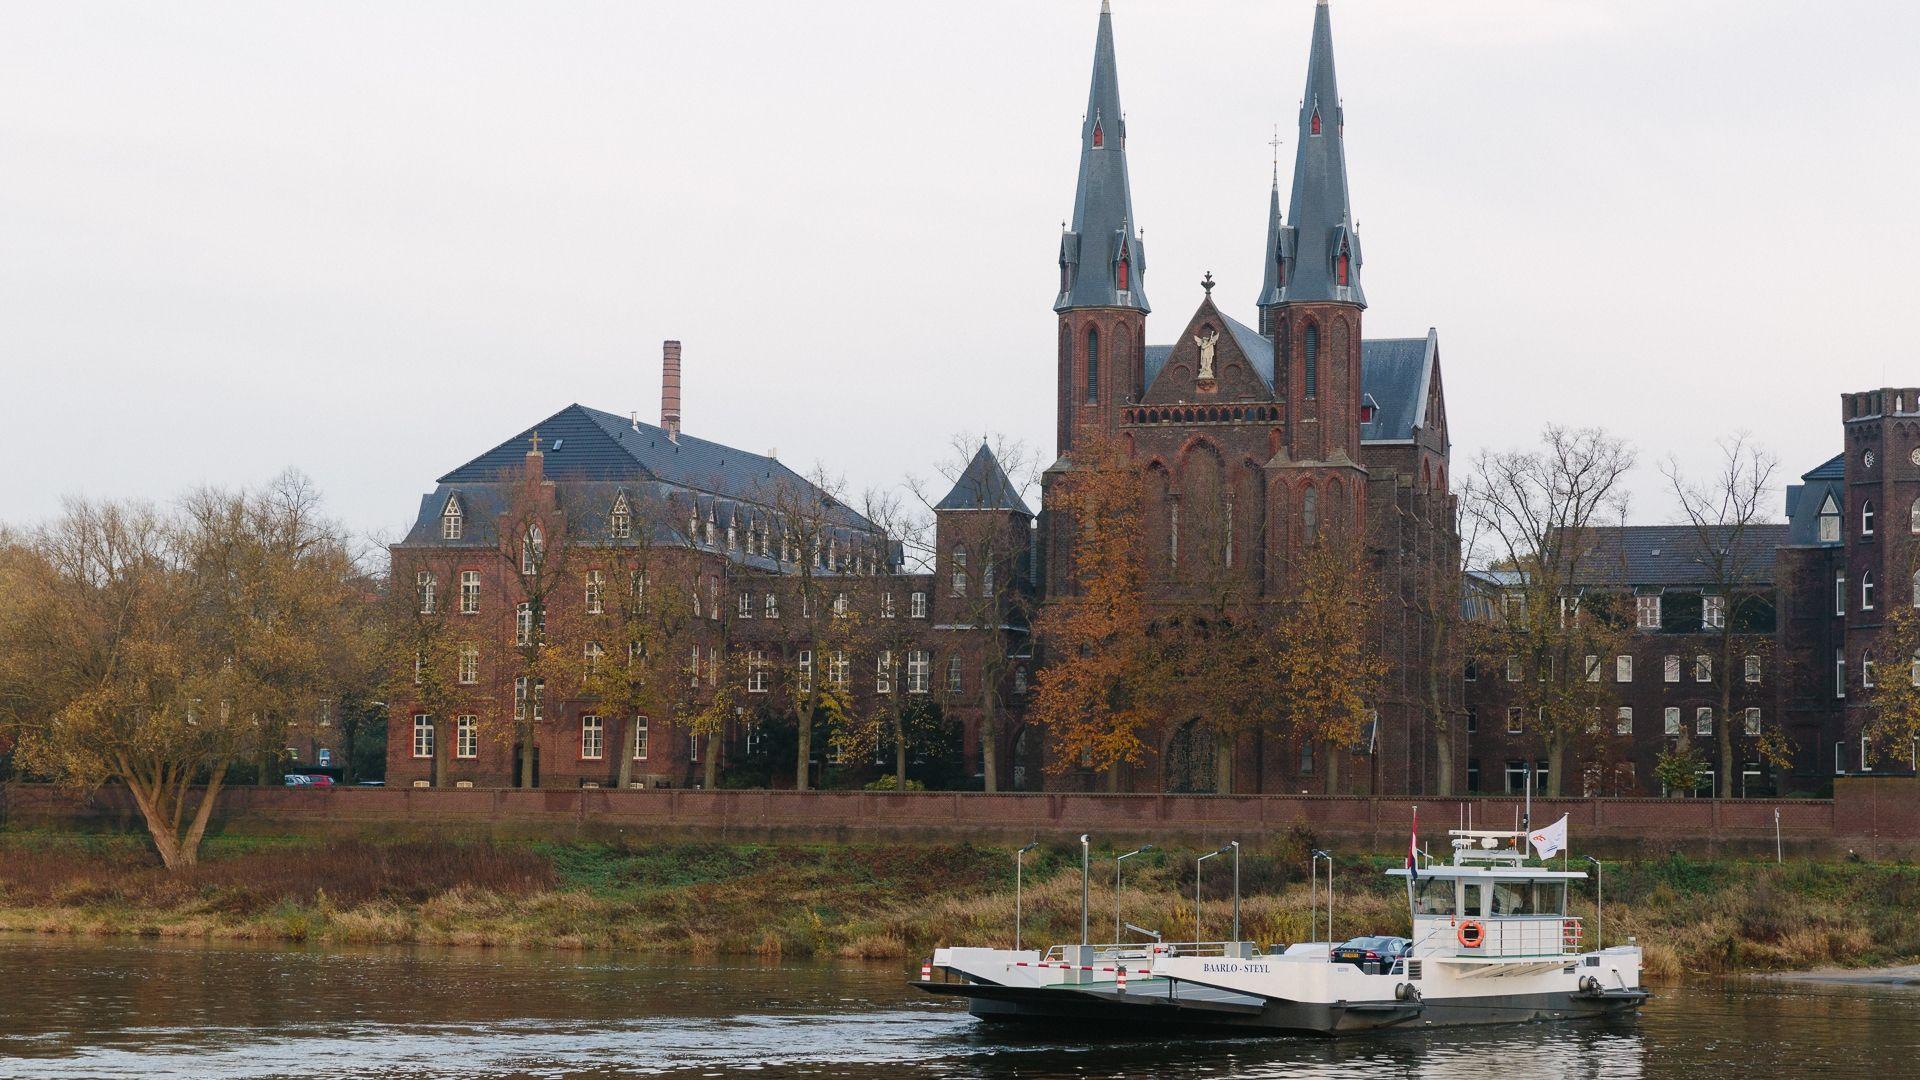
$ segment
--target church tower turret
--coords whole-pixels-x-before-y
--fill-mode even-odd
[[[1126,158],[1126,120],[1120,104],[1110,3],[1103,0],[1098,25],[1089,100],[1081,131],[1080,162],[1072,219],[1062,236],[1059,253],[1060,288],[1053,307],[1058,315],[1058,451],[1064,455],[1072,446],[1074,429],[1089,424],[1114,430],[1123,406],[1143,393],[1144,318],[1150,309],[1144,290],[1145,253],[1132,210]]]

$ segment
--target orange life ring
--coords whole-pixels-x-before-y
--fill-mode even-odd
[[[1468,948],[1477,948],[1484,942],[1484,928],[1478,920],[1465,920],[1459,926],[1457,932],[1457,939],[1462,946]]]

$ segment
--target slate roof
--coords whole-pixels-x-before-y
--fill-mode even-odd
[[[1802,475],[1801,479],[1808,481],[1823,480],[1843,480],[1845,475],[1845,453],[1836,455],[1816,468]]]
[[[1691,526],[1624,526],[1593,529],[1594,547],[1584,560],[1578,584],[1592,586],[1678,586],[1710,584],[1711,573],[1704,558],[1699,535]],[[1739,539],[1746,570],[1745,583],[1772,584],[1776,550],[1788,541],[1789,526],[1785,524],[1749,525]],[[1731,528],[1713,531],[1714,543],[1721,546],[1732,533]]]
[[[1111,13],[1104,5],[1099,17],[1089,99],[1082,125],[1080,163],[1072,219],[1062,237],[1060,259],[1072,268],[1070,287],[1056,298],[1055,311],[1084,307],[1124,307],[1150,311],[1144,290],[1146,257],[1132,209],[1125,146],[1125,120],[1120,102]],[[1124,246],[1129,253],[1130,290],[1123,295],[1116,290],[1114,269]],[[1095,146],[1095,127],[1101,130],[1101,145]]]
[[[1437,343],[1437,332],[1430,331],[1427,337],[1363,340],[1362,373],[1362,394],[1371,399],[1376,411],[1371,421],[1361,426],[1362,442],[1401,441],[1411,439],[1416,428],[1425,426],[1427,405]]]
[[[948,493],[934,508],[938,511],[971,510],[1012,510],[1030,517],[1032,513],[1013,485],[990,448],[984,442]]]
[[[1821,541],[1819,535],[1819,518],[1822,507],[1831,495],[1837,509],[1844,504],[1845,454],[1839,454],[1801,476],[1804,484],[1788,485],[1785,490],[1785,508],[1791,531],[1788,543],[1797,546],[1839,546],[1839,541]]]

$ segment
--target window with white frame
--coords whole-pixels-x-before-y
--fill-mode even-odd
[[[609,534],[612,539],[627,539],[631,537],[631,515],[629,505],[624,494],[618,495],[609,518]]]
[[[887,592],[882,595],[881,617],[890,619],[895,617],[895,601],[894,594]]]
[[[533,644],[534,614],[530,603],[523,602],[516,607],[516,628],[515,645],[524,647]]]
[[[1744,659],[1744,681],[1750,684],[1759,684],[1762,680],[1762,665],[1760,655],[1746,655]]]
[[[930,654],[924,650],[910,650],[908,654],[907,671],[907,691],[911,694],[927,694],[930,688]]]
[[[726,527],[726,536],[727,546],[730,551],[738,550],[738,540],[737,527],[734,521],[730,520]]]
[[[532,575],[537,573],[543,560],[544,548],[543,532],[538,524],[528,525],[522,536],[521,563],[521,574]]]
[[[703,525],[703,540],[705,545],[709,547],[715,546],[716,538],[716,522],[711,509]]]
[[[600,569],[586,571],[584,590],[584,602],[587,613],[596,615],[604,613],[604,574]]]
[[[750,757],[759,753],[764,747],[764,733],[758,723],[753,723],[746,728],[744,739],[744,753]]]
[[[479,649],[474,645],[464,645],[460,648],[457,677],[459,685],[474,685],[478,683]]]
[[[1744,726],[1745,734],[1749,736],[1757,736],[1761,734],[1761,709],[1757,707],[1747,707],[1744,714]]]
[[[586,674],[592,674],[598,671],[600,663],[604,655],[602,644],[596,640],[591,640],[586,643],[583,652],[584,665]]]
[[[765,650],[754,650],[749,654],[748,677],[748,692],[756,694],[766,693],[768,689],[768,674]]]
[[[1657,594],[1636,596],[1636,623],[1638,628],[1644,630],[1658,630],[1661,625],[1661,597]]]
[[[1510,682],[1520,682],[1523,676],[1521,661],[1517,656],[1509,655],[1505,661],[1505,672],[1506,680]]]
[[[462,759],[477,759],[478,736],[477,716],[470,714],[465,714],[456,718],[456,757]]]
[[[644,716],[635,716],[633,724],[632,755],[634,760],[646,760],[649,755],[649,733],[648,718]]]
[[[849,611],[848,599],[844,591],[836,594],[832,604],[832,615],[837,618],[845,618]]]
[[[1871,536],[1874,532],[1874,506],[1870,499],[1862,502],[1860,531],[1862,536]]]
[[[766,619],[779,619],[779,608],[777,594],[773,592],[766,592],[764,596],[763,612]]]
[[[458,540],[463,539],[464,511],[456,495],[447,499],[441,519],[443,540]]]
[[[1502,610],[1505,621],[1509,623],[1525,622],[1527,606],[1525,594],[1515,591],[1508,591],[1501,596]]]
[[[431,572],[421,571],[416,574],[416,590],[420,614],[434,614],[437,607],[437,583],[435,577]]]
[[[1663,673],[1664,681],[1668,683],[1679,683],[1681,679],[1681,659],[1678,655],[1668,654],[1663,659]]]
[[[1873,689],[1876,685],[1876,668],[1870,652],[1864,652],[1862,658],[1862,689]]]
[[[417,759],[425,759],[432,758],[434,753],[434,730],[431,718],[428,714],[414,714],[413,719],[413,733],[412,756]]]
[[[1820,510],[1818,520],[1819,541],[1823,543],[1838,543],[1841,539],[1839,506],[1834,496],[1830,493],[1825,497]]]
[[[1512,734],[1522,734],[1524,711],[1519,707],[1509,707],[1507,711],[1507,733]]]
[[[603,758],[604,748],[604,728],[602,719],[599,715],[588,713],[581,716],[581,757],[586,760],[599,760]]]
[[[949,657],[947,668],[947,680],[946,693],[957,695],[962,692],[963,660],[959,655]]]
[[[910,594],[909,613],[910,617],[920,619],[927,618],[927,594],[923,591],[915,591]]]
[[[1846,694],[1846,664],[1844,650],[1836,650],[1834,667],[1835,671],[1835,698],[1844,698]]]
[[[1678,707],[1665,707],[1663,718],[1663,733],[1669,737],[1676,737],[1682,734],[1681,711]]]
[[[424,681],[425,663],[424,653],[416,652],[413,675],[413,683],[416,685],[422,685]]]
[[[1726,611],[1726,597],[1719,595],[1704,595],[1702,599],[1702,629],[1721,629],[1725,627]]]
[[[1703,736],[1712,735],[1713,713],[1712,707],[1696,707],[1696,735]]]
[[[1632,655],[1618,655],[1616,659],[1615,679],[1617,683],[1631,683],[1633,679],[1633,663],[1634,659]]]
[[[460,577],[460,612],[464,615],[478,614],[480,606],[481,574],[477,571],[462,571]]]
[[[698,763],[701,759],[701,748],[702,738],[699,733],[689,733],[689,762]]]
[[[837,739],[829,738],[825,754],[825,764],[836,767],[845,765],[847,761],[844,743]]]
[[[706,680],[709,686],[717,685],[719,670],[718,649],[714,646],[708,646],[707,653]]]
[[[962,548],[955,548],[950,555],[950,575],[951,595],[956,596],[965,596],[967,591],[967,552]]]
[[[848,685],[850,670],[849,658],[844,650],[837,650],[833,653],[829,666],[829,683],[836,688],[843,688]]]
[[[1846,579],[1844,571],[1836,571],[1834,591],[1834,615],[1839,616],[1846,614]]]
[[[878,653],[876,664],[876,674],[875,691],[879,694],[891,694],[893,687],[893,675],[891,655],[890,650],[883,650]]]
[[[1863,571],[1860,584],[1861,594],[1861,607],[1863,611],[1874,610],[1874,579],[1871,571]]]
[[[1576,626],[1580,624],[1579,614],[1581,602],[1581,598],[1577,596],[1562,596],[1559,602],[1559,626],[1564,629],[1570,621]]]
[[[1862,772],[1872,772],[1871,760],[1872,760],[1870,737],[1863,734],[1860,738],[1860,768]]]
[[[718,596],[719,584],[717,576],[710,576],[707,580],[708,617],[713,620],[718,620],[720,616],[720,608]]]
[[[753,618],[754,603],[752,595],[748,593],[742,593],[738,596],[737,605],[737,617],[744,620]]]
[[[1631,735],[1633,730],[1633,711],[1631,707],[1625,706],[1619,706],[1616,712],[1616,735]]]
[[[805,693],[810,692],[812,684],[812,650],[799,650],[796,656],[795,664],[800,692]]]
[[[1590,654],[1584,657],[1584,669],[1587,681],[1596,683],[1601,681],[1602,675],[1601,657]]]
[[[1700,654],[1695,657],[1694,668],[1694,674],[1696,683],[1710,683],[1712,679],[1712,661],[1710,656],[1706,654]]]

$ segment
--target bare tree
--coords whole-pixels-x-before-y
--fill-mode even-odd
[[[1693,556],[1709,593],[1703,603],[1703,627],[1712,630],[1718,649],[1719,718],[1717,733],[1720,791],[1729,793],[1737,764],[1733,736],[1733,696],[1737,678],[1745,677],[1735,666],[1737,644],[1775,599],[1763,591],[1773,560],[1772,542],[1756,539],[1756,527],[1773,521],[1770,510],[1778,459],[1752,442],[1746,433],[1738,433],[1720,441],[1721,460],[1715,472],[1702,482],[1686,478],[1676,459],[1670,458],[1662,467],[1693,540]]]

